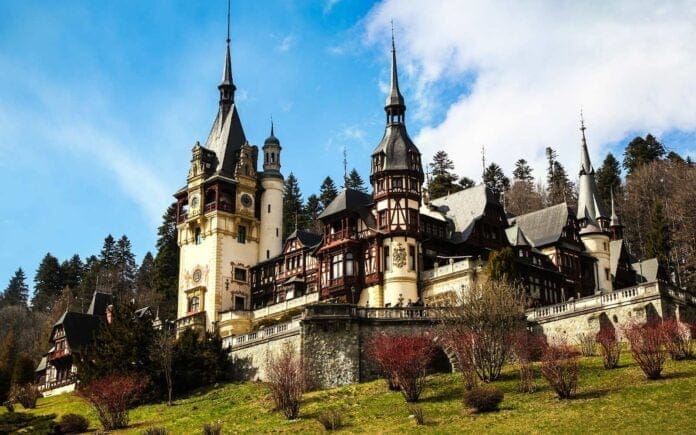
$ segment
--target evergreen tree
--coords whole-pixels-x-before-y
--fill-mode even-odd
[[[0,331],[5,335],[0,337],[0,403],[4,403],[8,398],[10,391],[13,371],[17,356],[17,347],[14,332],[11,328],[8,332]]]
[[[18,355],[13,368],[12,384],[21,385],[29,384],[34,382],[34,371],[35,365],[33,360],[28,354],[23,352]]]
[[[117,291],[123,293],[132,293],[135,286],[135,280],[137,272],[137,267],[134,255],[131,250],[131,243],[127,236],[123,235],[116,244],[116,257],[117,283]]]
[[[501,197],[510,187],[510,180],[505,175],[501,167],[495,163],[491,163],[485,170],[483,176],[483,182],[494,194],[497,199],[501,201]]]
[[[651,225],[647,237],[645,248],[645,253],[648,258],[653,257],[657,257],[659,264],[666,270],[668,270],[668,262],[670,247],[670,233],[667,219],[664,214],[663,205],[659,202],[655,202],[651,215]]]
[[[335,199],[338,194],[338,192],[334,182],[331,177],[327,176],[322,183],[320,187],[319,199],[324,209]]]
[[[627,146],[624,151],[623,165],[629,176],[638,168],[650,162],[662,159],[666,152],[664,147],[653,135],[649,134],[645,138],[637,137],[632,140]]]
[[[152,287],[160,296],[161,300],[159,308],[159,317],[162,319],[168,319],[172,320],[176,319],[177,313],[177,304],[179,257],[180,253],[177,241],[176,214],[176,203],[172,203],[168,208],[162,218],[162,224],[158,227],[157,253],[155,257],[152,273]]]
[[[97,290],[100,270],[100,260],[95,256],[93,255],[86,258],[83,268],[83,274],[79,285],[75,293],[75,298],[80,312],[85,312],[89,306],[94,291]]]
[[[547,192],[547,201],[549,206],[565,202],[570,206],[574,205],[576,201],[575,188],[574,184],[570,181],[564,168],[559,161],[553,161],[551,165],[551,170],[547,179],[548,183]]]
[[[74,292],[76,292],[81,282],[84,272],[84,266],[78,254],[76,254],[69,260],[65,260],[61,265],[62,287],[69,287]]]
[[[26,277],[20,266],[17,270],[12,278],[11,278],[7,287],[2,294],[0,298],[0,307],[12,305],[21,305],[26,306],[28,301],[28,295],[29,289],[26,283]]]
[[[353,168],[349,174],[347,178],[345,183],[346,187],[352,189],[357,190],[363,193],[367,193],[367,189],[364,181],[355,168]]]
[[[513,176],[515,180],[525,181],[530,183],[533,182],[532,170],[528,163],[525,159],[519,159],[515,164],[515,168],[513,172]]]
[[[457,177],[454,172],[454,164],[445,151],[441,150],[435,153],[433,160],[429,165],[432,177],[428,184],[428,192],[431,199],[435,199],[444,196],[448,194],[457,192],[466,187],[460,184],[455,184]],[[461,178],[466,182],[471,181],[468,179],[464,180],[465,177]]]
[[[283,208],[283,239],[285,239],[294,231],[296,227],[301,228],[305,221],[303,214],[303,200],[298,181],[292,172],[291,172],[285,181],[284,189]]]
[[[230,377],[232,366],[228,353],[222,346],[222,341],[219,335],[207,332],[203,332],[193,329],[186,329],[180,335],[173,348],[173,366],[174,388],[179,393],[203,386],[212,384]]]
[[[674,151],[670,151],[666,156],[665,159],[670,162],[675,163],[685,163],[685,161],[678,153]]]
[[[45,312],[49,310],[55,300],[59,295],[63,287],[62,283],[60,265],[57,258],[47,253],[40,264],[34,279],[34,293],[32,299],[32,308],[38,311]]]
[[[103,246],[100,255],[99,259],[102,267],[107,268],[112,268],[117,266],[117,248],[116,241],[110,233],[104,240]]]
[[[476,185],[475,181],[465,176],[462,176],[458,182],[459,186],[463,189],[467,189],[475,186]]]
[[[148,292],[153,290],[153,280],[154,258],[151,252],[148,251],[143,258],[143,260],[137,271],[135,282],[136,288],[138,293]]]
[[[610,153],[608,153],[601,167],[596,172],[596,181],[598,192],[605,204],[610,204],[611,198],[611,194],[612,188],[617,194],[621,187],[621,171],[619,161]]]
[[[322,227],[321,222],[317,219],[322,210],[321,203],[317,195],[312,193],[307,199],[304,213],[307,217],[309,221],[309,229],[313,232],[317,234],[322,234]]]

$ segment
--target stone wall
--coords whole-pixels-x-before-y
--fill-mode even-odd
[[[299,329],[285,334],[271,337],[243,346],[236,346],[230,353],[234,368],[234,378],[237,380],[266,380],[266,365],[270,356],[276,354],[282,350],[284,346],[290,346],[294,348],[299,355],[301,348],[301,335]]]

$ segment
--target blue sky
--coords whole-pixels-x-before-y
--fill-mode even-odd
[[[481,146],[486,145],[488,161],[498,161],[509,174],[515,159],[524,157],[541,170],[544,146],[555,146],[571,174],[576,172],[579,106],[585,109],[595,165],[609,150],[619,151],[628,138],[651,130],[670,147],[684,154],[695,156],[696,108],[694,6],[671,2],[648,19],[630,1],[607,9],[548,3],[521,8],[518,4],[481,2],[330,1],[233,1],[231,30],[233,70],[241,119],[250,142],[262,145],[273,117],[283,148],[283,173],[296,173],[305,197],[316,191],[326,174],[338,181],[342,175],[342,148],[347,147],[349,168],[356,167],[367,180],[370,154],[383,132],[383,107],[389,67],[389,20],[395,20],[402,89],[408,103],[408,128],[427,160],[437,148],[449,151],[460,174],[478,178]],[[154,247],[157,226],[173,192],[184,184],[193,143],[205,140],[215,114],[224,50],[226,1],[0,2],[0,180],[5,189],[0,226],[0,289],[20,265],[31,278],[46,251],[63,260],[75,253],[85,256],[98,253],[106,234],[128,235],[139,258]]]

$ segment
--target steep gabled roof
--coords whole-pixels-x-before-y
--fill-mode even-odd
[[[111,304],[112,300],[112,295],[95,291],[87,313],[87,314],[99,316],[104,316],[106,312],[106,308]]]
[[[622,252],[624,248],[623,239],[615,240],[610,241],[610,271],[612,276],[615,276],[617,271],[619,262]]]
[[[634,263],[631,265],[633,269],[637,274],[640,280],[642,279],[643,282],[652,282],[657,281],[660,270],[659,263],[657,258],[651,258],[643,261]]]
[[[322,242],[322,236],[309,231],[301,230],[297,229],[286,238],[286,242],[292,239],[297,238],[301,242],[304,247],[313,247]]]
[[[527,239],[522,231],[518,225],[514,225],[504,230],[509,243],[513,246],[530,246],[531,248],[531,243]]]
[[[236,107],[236,104],[232,104],[228,110],[224,111],[222,106],[218,112],[205,145],[206,148],[216,153],[217,160],[216,173],[228,177],[233,178],[241,147],[247,142]]]
[[[560,238],[563,232],[563,228],[567,225],[568,217],[568,207],[566,203],[562,203],[529,213],[511,218],[509,221],[512,225],[517,224],[524,234],[527,240],[535,247],[543,246],[557,242]]]
[[[347,188],[340,192],[337,196],[322,212],[318,217],[318,218],[322,220],[326,218],[342,212],[359,212],[364,219],[363,214],[360,209],[365,208],[372,203],[372,199],[371,195],[363,193],[357,190]]]
[[[51,339],[57,327],[62,326],[64,331],[67,342],[70,348],[73,352],[77,352],[84,346],[88,344],[94,337],[102,321],[101,317],[81,313],[66,311],[56,323],[53,328]]]
[[[484,185],[478,185],[437,199],[431,200],[430,205],[421,206],[420,213],[434,217],[435,210],[454,224],[454,230],[450,240],[457,243],[466,241],[469,237],[474,228],[476,221],[483,216],[487,205],[492,204],[499,204],[492,192]]]

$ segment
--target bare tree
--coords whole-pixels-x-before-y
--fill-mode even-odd
[[[168,325],[164,324],[159,332],[155,336],[152,346],[153,361],[157,364],[158,370],[162,375],[166,383],[167,390],[168,406],[172,406],[173,384],[173,370],[174,338],[167,327]]]
[[[472,288],[466,293],[462,295],[454,306],[443,308],[441,314],[442,318],[440,331],[443,339],[452,349],[456,353],[462,367],[472,366],[482,381],[489,382],[498,378],[502,367],[512,354],[515,334],[526,326],[524,289],[517,285],[499,281],[489,280],[483,284]]]
[[[281,411],[285,415],[287,419],[294,419],[298,417],[300,408],[301,400],[305,387],[304,368],[302,358],[291,345],[286,344],[277,355],[270,355],[266,366],[268,381],[271,392],[276,408]]]

